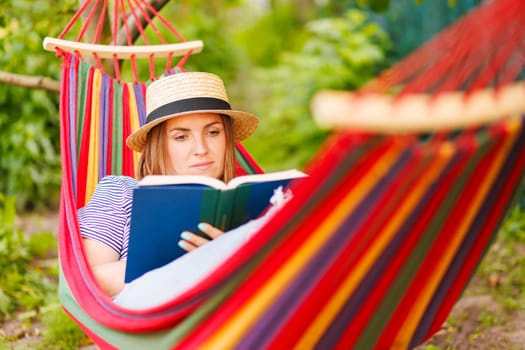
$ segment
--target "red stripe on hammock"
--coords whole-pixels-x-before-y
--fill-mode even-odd
[[[256,173],[260,173],[259,174],[264,172],[262,168],[257,164],[253,158],[247,151],[244,146],[240,143],[237,143],[236,146],[237,150],[241,153],[242,157],[249,163]],[[236,172],[237,176],[242,175],[246,175],[247,173],[245,169],[237,162],[236,163]]]
[[[83,113],[85,118],[84,120],[82,133],[80,150],[78,159],[77,180],[77,207],[80,208],[86,204],[86,187],[89,163],[88,165],[89,157],[89,148],[91,133],[91,121],[92,115],[91,111],[92,103],[93,83],[94,69],[89,70],[87,85],[84,87],[86,88],[85,109],[80,110],[81,106],[77,106],[77,113]],[[75,73],[77,83],[78,81],[78,69]]]
[[[126,144],[126,140],[127,136],[131,134],[130,105],[129,107],[130,99],[129,93],[130,94],[128,85],[124,84],[123,87],[122,102],[123,106],[122,111],[123,109],[123,175],[130,176],[134,177],[134,171],[133,156],[132,151],[128,148]]]

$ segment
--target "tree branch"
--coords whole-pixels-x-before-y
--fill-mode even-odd
[[[4,83],[10,85],[28,88],[32,88],[41,89],[53,92],[60,92],[60,82],[47,77],[32,76],[17,74],[4,71],[0,71],[0,83]],[[128,23],[131,37],[133,41],[138,37],[139,33],[137,24],[134,18],[130,16],[128,19]],[[160,11],[170,0],[147,0],[156,11]],[[121,29],[117,38],[117,45],[127,45],[127,40],[125,30]],[[142,25],[145,26],[148,24],[145,18],[140,13],[139,18]],[[79,0],[79,4],[81,5],[83,1]]]
[[[17,74],[3,71],[0,71],[0,83],[29,88],[33,88],[42,89],[53,92],[60,92],[60,82],[47,77],[32,76],[24,75]]]

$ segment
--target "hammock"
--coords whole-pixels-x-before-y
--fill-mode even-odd
[[[485,3],[352,96],[345,92],[321,92],[313,101],[314,114],[336,128],[305,169],[311,176],[294,190],[294,198],[244,246],[198,285],[171,301],[148,310],[132,311],[115,305],[96,284],[83,253],[77,219],[77,209],[87,201],[98,179],[106,174],[133,174],[136,156],[123,145],[124,138],[144,121],[144,82],[125,83],[104,73],[95,53],[95,66],[82,62],[91,51],[80,52],[76,43],[50,40],[63,59],[60,115],[63,170],[59,236],[60,298],[65,310],[102,349],[185,348],[306,348],[373,349],[416,347],[438,331],[465,287],[518,193],[525,169],[525,84],[513,82],[523,77],[525,18],[525,2],[504,0]],[[262,171],[240,144],[238,158],[247,172]],[[443,111],[441,96],[460,113],[452,117]],[[117,47],[112,57],[117,62],[120,52],[133,49]],[[146,1],[134,1],[130,8],[147,6]],[[365,101],[381,103],[379,113]],[[455,119],[440,130],[440,120]],[[393,98],[378,94],[399,91]],[[412,114],[413,107],[430,114]],[[191,49],[182,50],[185,60]],[[476,101],[491,109],[480,109]],[[483,32],[484,40],[475,40]]]

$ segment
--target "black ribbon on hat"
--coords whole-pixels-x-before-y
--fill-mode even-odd
[[[171,102],[161,106],[151,112],[147,117],[147,121],[148,123],[154,120],[165,116],[192,111],[209,110],[231,110],[231,107],[229,103],[220,99],[208,97],[195,97]]]

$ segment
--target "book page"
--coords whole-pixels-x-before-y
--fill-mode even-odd
[[[269,173],[259,174],[253,174],[241,176],[234,178],[227,183],[227,188],[234,188],[244,183],[257,182],[264,182],[280,180],[287,179],[291,179],[305,177],[308,175],[296,169],[287,170]]]
[[[163,185],[186,184],[197,184],[206,185],[215,188],[220,189],[224,189],[228,186],[222,181],[212,177],[195,175],[147,175],[139,182],[139,186],[154,186]]]
[[[253,174],[235,177],[226,184],[222,181],[215,178],[205,176],[193,175],[150,175],[146,176],[139,182],[139,186],[154,186],[163,185],[186,184],[198,184],[207,185],[214,188],[221,189],[232,189],[243,183],[276,181],[277,180],[298,178],[307,176],[307,174],[295,169],[291,169],[289,170],[259,174]]]

